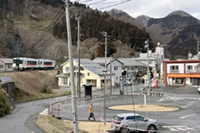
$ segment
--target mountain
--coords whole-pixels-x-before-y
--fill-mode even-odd
[[[192,46],[196,47],[196,41],[200,39],[197,30],[199,25],[200,21],[184,11],[179,10],[173,12],[162,18],[152,18],[148,16],[144,15],[139,16],[136,18],[130,18],[130,15],[128,15],[122,11],[120,13],[116,13],[115,16],[122,20],[126,20],[126,18],[129,20],[135,20],[131,23],[138,26],[138,23],[134,21],[136,20],[140,23],[140,27],[143,26],[150,35],[156,46],[157,42],[161,42],[161,44],[168,44],[168,45],[165,49],[165,53],[167,53],[166,57],[173,59],[182,58],[186,58],[188,53],[187,48],[191,47]],[[187,49],[182,51],[185,51],[181,53],[180,52],[180,46],[183,48]],[[196,54],[197,53],[193,50],[190,51],[194,54]],[[194,30],[187,30],[191,28]],[[175,55],[178,53],[181,55]],[[195,30],[194,26],[195,27],[197,28],[196,30]],[[177,51],[179,52],[174,52]]]
[[[155,36],[157,38],[161,38],[161,42],[164,43],[168,43],[176,36],[178,32],[182,30],[186,27],[188,26],[195,25],[199,24],[200,22],[199,20],[186,13],[182,11],[177,11],[170,13],[170,14],[163,18],[158,19],[150,18],[148,21],[148,26],[147,28],[151,31],[155,33],[154,37]]]
[[[143,26],[140,22],[136,21],[138,20],[132,17],[127,13],[121,10],[115,9],[113,9],[108,12],[112,17],[114,17],[116,19],[122,20],[123,21],[127,23],[129,23],[136,26],[141,29],[142,27],[143,29]]]

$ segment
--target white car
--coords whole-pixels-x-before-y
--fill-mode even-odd
[[[156,132],[156,129],[157,131],[159,127],[157,121],[152,119],[145,118],[142,116],[138,114],[132,113],[126,113],[124,114],[116,114],[113,118],[111,122],[111,128],[116,131],[119,131],[121,133],[129,133],[129,131],[150,131],[152,133],[152,132]]]
[[[124,85],[133,85],[131,84],[133,83],[128,80],[124,80]]]
[[[197,90],[200,95],[200,85],[197,89]]]

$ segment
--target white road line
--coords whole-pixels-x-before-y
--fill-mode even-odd
[[[190,115],[185,116],[179,118],[182,119],[196,115],[197,114],[192,114]]]

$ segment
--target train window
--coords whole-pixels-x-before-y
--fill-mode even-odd
[[[13,60],[13,63],[19,64],[23,64],[23,60]]]
[[[52,65],[52,62],[44,62],[44,65]]]
[[[27,65],[36,65],[36,61],[27,61]]]

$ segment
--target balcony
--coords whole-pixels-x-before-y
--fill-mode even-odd
[[[188,69],[186,73],[200,73],[200,69],[190,69],[189,71]]]
[[[180,70],[170,70],[169,74],[170,73],[180,73]]]

